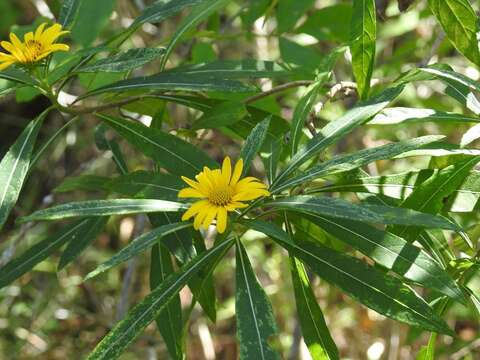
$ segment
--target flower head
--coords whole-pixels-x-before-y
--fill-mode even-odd
[[[35,32],[29,32],[25,34],[23,43],[14,33],[10,33],[10,42],[6,41],[2,41],[0,44],[8,53],[0,52],[0,70],[5,69],[11,65],[17,63],[27,65],[35,63],[43,59],[52,53],[58,51],[69,51],[69,46],[65,44],[55,44],[55,41],[61,36],[69,32],[67,31],[62,31],[62,26],[59,24],[55,24],[47,28],[46,29],[47,24],[43,23],[37,28]]]
[[[216,169],[212,170],[206,167],[196,177],[197,182],[186,177],[181,177],[190,187],[181,190],[178,195],[181,198],[197,198],[201,200],[195,202],[183,215],[182,220],[184,221],[194,217],[194,228],[198,230],[201,226],[206,229],[212,222],[215,218],[218,232],[222,233],[225,231],[227,223],[227,213],[239,208],[243,208],[248,205],[243,202],[253,200],[263,196],[269,196],[270,194],[267,190],[265,184],[261,183],[260,180],[254,177],[247,177],[240,180],[243,169],[243,160],[241,159],[237,162],[232,172],[232,168],[230,158],[226,157],[223,162],[222,169]]]

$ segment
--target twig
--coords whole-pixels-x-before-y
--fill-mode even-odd
[[[421,61],[418,65],[419,67],[423,67],[427,65],[437,52],[446,35],[442,30],[439,30],[438,36],[435,40],[427,57]]]
[[[311,85],[314,82],[310,80],[297,80],[299,81],[295,81],[287,83],[274,87],[271,89],[255,95],[244,100],[244,104],[249,104],[257,101],[265,97],[267,97],[273,94],[285,91],[292,88]]]

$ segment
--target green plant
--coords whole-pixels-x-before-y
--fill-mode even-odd
[[[425,122],[478,123],[479,108],[474,93],[480,91],[480,84],[443,63],[410,68],[398,76],[372,81],[375,61],[376,29],[375,0],[354,0],[352,6],[343,3],[336,5],[352,11],[351,34],[333,34],[335,40],[327,44],[328,54],[320,58],[288,59],[300,51],[295,43],[281,37],[280,47],[291,48],[281,62],[248,59],[211,61],[166,68],[171,55],[182,39],[194,37],[196,27],[233,3],[226,0],[183,0],[155,2],[144,10],[129,27],[98,46],[78,48],[66,54],[56,54],[32,67],[12,66],[0,74],[13,85],[7,90],[29,89],[45,95],[53,104],[26,127],[0,163],[0,225],[4,224],[19,196],[24,182],[51,144],[83,115],[94,115],[99,123],[94,135],[98,149],[111,151],[119,174],[110,178],[83,176],[65,180],[63,190],[102,190],[104,199],[67,203],[40,210],[19,219],[19,223],[76,219],[4,266],[0,274],[0,287],[10,284],[65,244],[59,268],[67,266],[94,241],[110,217],[146,213],[153,229],[141,235],[87,275],[86,281],[136,256],[151,253],[151,293],[128,313],[94,349],[89,359],[114,359],[155,319],[173,359],[182,359],[185,339],[179,336],[188,322],[181,314],[178,292],[187,285],[210,319],[216,321],[214,269],[233,247],[236,252],[236,312],[240,359],[269,359],[281,357],[271,339],[278,332],[271,306],[252,269],[242,236],[248,229],[262,233],[288,254],[296,304],[304,338],[314,359],[339,359],[339,354],[316,300],[306,269],[378,313],[432,333],[431,340],[418,357],[432,360],[437,334],[455,335],[442,316],[454,301],[478,311],[480,301],[467,285],[478,269],[477,239],[471,238],[468,231],[476,226],[473,199],[478,200],[479,174],[474,169],[480,159],[478,150],[465,148],[475,137],[459,146],[447,142],[444,136],[426,135],[347,153],[330,154],[326,152],[360,127]],[[180,176],[195,177],[204,167],[219,168],[220,164],[203,150],[205,142],[199,135],[204,128],[222,132],[243,145],[235,158],[243,158],[245,175],[254,160],[261,159],[270,195],[260,198],[230,215],[227,229],[216,236],[213,247],[206,249],[204,235],[180,219],[190,203],[177,195],[184,186]],[[429,8],[438,20],[454,47],[478,68],[477,16],[468,1],[428,1]],[[445,84],[447,95],[461,102],[474,115],[431,109],[392,107],[407,87],[416,82]],[[145,24],[161,22],[187,8],[188,12],[165,47],[129,48],[128,39]],[[243,14],[256,18],[277,6],[278,33],[291,30],[312,1],[281,1],[248,6]],[[430,159],[426,169],[372,177],[363,168],[377,161],[422,156]],[[320,97],[324,104],[340,95],[348,96],[358,91],[359,101],[323,126],[310,117]],[[73,45],[89,43],[85,25],[78,26],[82,1],[64,0],[57,20],[64,28],[72,28]],[[296,105],[290,123],[262,101],[281,92],[304,85],[307,89]],[[202,114],[186,130],[165,122],[165,103],[180,104]],[[70,119],[35,152],[36,137],[49,112],[58,111]],[[149,159],[142,171],[131,171],[119,143],[107,135],[109,129]],[[89,82],[71,105],[62,104],[58,95],[85,73]],[[342,81],[334,74],[335,65],[348,49],[351,56],[351,68],[356,82]],[[118,108],[153,116],[149,126],[112,112]],[[160,63],[152,75],[136,76],[135,70],[158,59]],[[253,80],[266,78],[281,84],[261,92]],[[456,237],[462,258],[444,235]],[[425,300],[413,290],[413,285],[424,289]],[[106,14],[114,2],[105,0]],[[369,259],[359,259],[359,252]]]

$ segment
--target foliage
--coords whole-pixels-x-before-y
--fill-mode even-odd
[[[16,91],[18,101],[44,96],[50,103],[11,143],[0,163],[0,227],[6,233],[19,229],[27,234],[37,223],[47,228],[46,235],[0,268],[0,287],[7,287],[64,246],[57,272],[83,257],[106,228],[112,228],[126,216],[148,219],[147,231],[142,228],[132,241],[88,271],[83,282],[101,281],[94,278],[134,259],[147,259],[150,251],[150,292],[131,309],[96,346],[92,340],[88,359],[116,359],[155,321],[172,359],[185,358],[189,317],[197,302],[214,323],[218,314],[215,271],[235,253],[235,309],[238,352],[241,359],[280,359],[287,348],[278,341],[279,326],[269,296],[258,272],[249,249],[252,232],[279,253],[290,275],[300,329],[312,359],[341,359],[332,328],[317,298],[314,275],[375,312],[410,326],[411,331],[431,332],[430,341],[419,351],[417,359],[432,359],[440,335],[457,336],[448,319],[449,310],[458,305],[471,315],[479,316],[480,301],[475,291],[479,265],[477,207],[480,191],[479,152],[474,146],[479,134],[478,74],[480,65],[478,11],[468,0],[397,2],[366,0],[316,2],[285,0],[272,1],[178,0],[157,1],[143,7],[124,29],[106,25],[117,1],[49,1],[56,22],[69,30],[70,52],[54,53],[35,63],[16,63],[0,73],[7,84],[0,97]],[[270,194],[230,213],[225,234],[211,226],[198,231],[180,217],[193,201],[177,197],[184,185],[180,177],[206,176],[227,155],[211,136],[229,140],[231,158],[244,159],[243,176],[253,173],[267,183]],[[14,211],[16,203],[33,190],[26,185],[54,145],[81,120],[92,119],[96,127],[83,134],[85,143],[96,144],[97,152],[111,154],[104,171],[66,178],[55,190],[65,202],[44,208],[37,202],[32,213]],[[231,35],[239,45],[266,37],[278,40],[279,58],[248,58],[242,50],[227,60],[215,54],[215,43]],[[172,32],[139,48],[135,39],[147,30],[179,21]],[[417,40],[413,25],[436,21],[431,42]],[[62,122],[39,146],[37,138],[53,114],[61,114]],[[182,312],[179,293],[186,287],[193,293],[189,310]],[[316,42],[314,47],[299,42],[306,33]],[[376,142],[365,143],[366,132],[375,133]],[[20,35],[32,30],[22,27],[11,30]],[[65,93],[75,96],[73,101],[64,102]],[[280,110],[279,104],[289,109],[291,114]],[[80,192],[82,200],[71,201]],[[390,4],[385,11],[378,3]]]

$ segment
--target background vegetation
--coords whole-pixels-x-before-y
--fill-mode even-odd
[[[399,158],[370,162],[362,168],[372,176],[399,174],[418,169],[442,169],[478,155],[480,106],[472,88],[480,89],[479,53],[469,46],[468,31],[456,30],[447,22],[459,13],[461,22],[467,18],[458,8],[446,15],[435,1],[376,0],[376,10],[365,13],[376,17],[376,30],[352,20],[352,13],[359,14],[350,1],[332,0],[233,0],[186,32],[174,49],[165,68],[231,59],[273,60],[288,73],[247,81],[257,89],[243,94],[210,93],[203,98],[229,100],[229,104],[199,125],[200,110],[173,102],[143,99],[108,109],[108,114],[159,126],[200,147],[219,163],[226,154],[237,158],[244,139],[251,129],[219,129],[218,122],[228,124],[246,116],[244,106],[231,105],[245,102],[289,122],[304,105],[306,127],[300,144],[364,99],[371,98],[395,82],[401,74],[428,64],[444,63],[469,79],[464,85],[448,79],[408,82],[401,96],[388,106],[393,110],[360,127],[319,155],[321,161],[333,156],[427,135],[445,135],[444,145]],[[36,265],[34,269],[0,290],[0,359],[79,359],[87,356],[106,333],[150,292],[150,256],[145,253],[86,282],[83,277],[151,227],[145,215],[112,216],[97,238],[79,257],[58,272],[61,250]],[[156,169],[154,161],[112,132],[102,139],[98,116],[82,113],[62,132],[32,170],[19,199],[0,234],[1,267],[59,229],[58,223],[32,222],[17,224],[17,219],[54,204],[104,198],[110,184],[105,181],[118,173],[118,161],[107,146],[111,138],[117,140],[130,171]],[[431,338],[429,332],[391,320],[358,303],[337,288],[309,273],[315,294],[342,359],[414,359]],[[441,211],[460,224],[465,233],[435,231],[439,239],[444,237],[455,259],[448,270],[452,273],[468,270],[468,288],[473,293],[468,307],[457,302],[449,304],[443,317],[457,337],[438,335],[435,359],[480,359],[479,312],[480,277],[478,271],[478,214],[476,207],[480,192],[480,181],[465,187],[463,180],[450,191],[462,190],[465,197],[456,202],[459,211]],[[309,359],[310,355],[302,339],[287,253],[258,232],[248,231],[243,240],[258,279],[271,301],[279,332],[274,345],[285,359]],[[214,272],[218,307],[216,324],[209,320],[200,306],[189,309],[193,295],[186,287],[179,293],[183,313],[191,312],[185,352],[187,359],[235,359],[238,355],[235,321],[235,253],[231,251]],[[144,0],[82,0],[71,29],[72,53],[88,48],[104,46],[106,41],[131,26],[152,2]],[[17,87],[14,82],[0,79],[0,154],[2,158],[27,125],[51,104],[32,87]],[[59,14],[62,2],[55,0],[5,0],[0,3],[0,39],[6,39],[10,31],[22,33]],[[81,72],[58,98],[64,104],[70,104],[72,97],[128,77],[158,73],[163,60],[155,58],[138,69],[116,72]],[[191,11],[189,7],[159,22],[144,22],[122,45],[122,49],[165,47]],[[121,359],[166,359],[170,355],[153,322],[124,353]],[[317,181],[313,186],[349,200],[364,199],[347,177],[325,182]],[[51,112],[40,131],[37,143],[42,145],[75,114]],[[367,257],[317,228],[303,229],[339,252],[347,252],[373,264]],[[385,186],[376,187],[385,200],[406,197]],[[264,179],[264,164],[256,157],[250,172]],[[324,77],[321,90],[309,99],[311,80]],[[63,53],[53,60],[58,64],[69,61],[69,55]],[[350,59],[360,50],[363,65]],[[413,185],[421,180],[401,179],[400,183]],[[429,291],[418,287],[419,294],[432,298]],[[272,88],[279,90],[269,96],[259,95]],[[364,37],[362,49],[354,41],[360,36]],[[287,143],[291,134],[284,133],[279,139]],[[114,96],[102,99],[106,103],[121,99]],[[410,112],[400,108],[435,109]],[[398,184],[393,177],[380,181]],[[211,233],[206,236],[208,247],[212,244]],[[478,2],[470,2],[478,15]],[[441,201],[453,201],[450,193]],[[288,165],[288,154],[283,155],[283,163]],[[368,66],[375,55],[375,67]],[[328,188],[333,182],[340,188]]]

